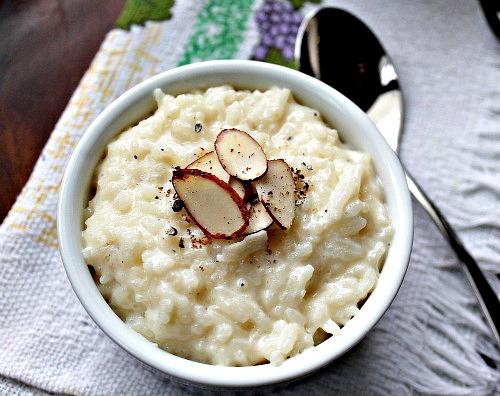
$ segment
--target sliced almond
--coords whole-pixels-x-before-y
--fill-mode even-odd
[[[252,138],[248,133],[235,129],[225,129],[220,132],[215,141],[215,150],[221,165],[228,174],[241,180],[254,180],[264,175],[267,169],[267,158],[262,148],[257,141]]]
[[[211,151],[200,157],[186,167],[186,168],[191,169],[196,169],[213,174],[215,176],[221,180],[227,183],[229,180],[230,176],[224,169],[221,165],[215,152],[216,151]]]
[[[242,182],[235,178],[231,177],[229,180],[228,184],[233,188],[240,197],[240,198],[245,199],[246,195],[246,190],[245,186]]]
[[[255,182],[256,190],[260,200],[263,204],[270,215],[282,229],[287,229],[292,225],[295,213],[295,185],[291,170],[287,163],[281,159],[268,161],[268,169],[266,174],[262,178]]]
[[[177,169],[173,171],[172,182],[174,188],[180,199],[184,202],[184,206],[190,216],[206,235],[218,239],[232,238],[240,235],[248,225],[249,221],[249,212],[244,201],[229,185],[210,173],[204,172],[197,169]]]
[[[249,204],[249,211],[250,215],[249,220],[249,224],[245,230],[243,231],[243,235],[247,235],[252,234],[265,229],[269,227],[273,222],[273,218],[269,215],[264,206],[260,201],[258,201],[252,204]]]

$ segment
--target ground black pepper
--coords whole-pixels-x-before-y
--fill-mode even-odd
[[[248,198],[248,202],[254,204],[258,201],[259,198],[257,193],[252,193]]]
[[[184,206],[184,202],[182,200],[178,199],[177,199],[173,202],[172,206],[172,210],[175,212],[178,212],[182,210]]]

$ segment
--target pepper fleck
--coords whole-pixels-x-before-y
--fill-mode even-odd
[[[138,159],[138,156],[136,155],[134,155],[134,159]]]
[[[257,202],[259,198],[257,193],[252,193],[248,199],[248,202],[252,203],[256,203]]]
[[[179,199],[177,199],[173,202],[172,206],[172,210],[175,212],[179,212],[183,209],[184,205],[183,201]]]
[[[168,235],[173,236],[177,235],[177,233],[178,233],[176,228],[172,227],[171,227],[168,232]]]
[[[200,133],[202,131],[202,127],[203,127],[201,123],[196,123],[195,126],[195,131],[196,133]]]
[[[179,246],[180,248],[184,248],[185,247],[183,238],[181,237],[179,241]]]

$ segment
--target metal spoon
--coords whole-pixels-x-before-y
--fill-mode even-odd
[[[295,50],[295,57],[300,71],[313,76],[332,86],[356,103],[374,122],[392,149],[397,153],[404,119],[402,94],[398,82],[398,77],[394,66],[374,33],[360,20],[348,12],[340,9],[327,7],[318,9],[306,16],[299,29]],[[496,341],[500,346],[500,301],[474,259],[468,252],[460,239],[437,207],[423,191],[410,174],[406,170],[406,177],[409,190],[434,221],[462,263],[467,276],[480,304],[483,314],[491,328]]]

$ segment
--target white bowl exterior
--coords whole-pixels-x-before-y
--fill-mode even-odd
[[[413,220],[411,202],[403,171],[399,161],[365,113],[340,93],[312,77],[283,67],[260,62],[229,60],[204,62],[177,68],[157,75],[132,88],[117,99],[98,116],[82,137],[68,163],[61,187],[58,211],[58,235],[61,254],[68,277],[78,297],[89,314],[104,332],[131,354],[151,366],[184,382],[193,382],[206,386],[237,388],[262,386],[296,379],[308,374],[340,356],[360,341],[382,316],[394,298],[401,284],[408,265],[413,235]],[[377,173],[381,180],[395,233],[376,287],[358,314],[345,325],[340,335],[329,339],[317,346],[287,360],[279,366],[263,365],[244,367],[232,367],[214,366],[195,362],[167,353],[125,325],[107,304],[97,288],[83,259],[81,235],[82,215],[90,179],[107,143],[126,127],[144,118],[156,106],[151,92],[157,87],[172,95],[224,84],[243,89],[266,89],[271,86],[288,87],[298,101],[319,111],[327,122],[337,129],[342,140],[356,149],[370,153]]]

